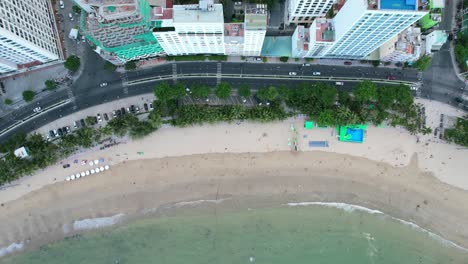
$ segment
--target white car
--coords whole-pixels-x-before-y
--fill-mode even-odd
[[[313,72],[313,75],[316,76],[320,76],[321,74],[321,72]]]
[[[37,107],[33,109],[34,114],[35,113],[39,113],[41,111],[41,107]]]
[[[306,63],[301,66],[308,67],[312,65],[308,63],[307,63]]]
[[[335,85],[339,86],[343,86],[344,84],[344,82],[336,82]]]
[[[295,72],[289,72],[289,75],[291,76],[295,76],[298,74]]]
[[[64,2],[61,0],[59,1],[59,5],[62,10],[63,8],[64,10]]]
[[[97,117],[98,122],[102,122],[102,119],[100,114],[98,112]]]
[[[101,82],[100,87],[104,87],[108,85],[107,84],[106,82],[103,83],[102,84]]]
[[[418,89],[419,88],[415,86],[411,86],[410,89],[413,91],[417,91]]]
[[[72,14],[70,12],[68,15],[71,21],[75,20],[74,19]]]

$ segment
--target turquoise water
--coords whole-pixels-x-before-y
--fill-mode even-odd
[[[467,263],[468,257],[467,253],[446,245],[422,232],[384,216],[357,211],[349,212],[334,208],[311,206],[247,210],[236,212],[207,211],[187,214],[178,213],[173,216],[162,216],[135,221],[112,229],[84,234],[45,246],[38,250],[23,253],[3,260],[3,263],[61,263],[184,263],[196,264],[219,263],[228,264],[251,263],[274,264],[278,263],[365,264],[421,263],[428,264],[445,263]]]

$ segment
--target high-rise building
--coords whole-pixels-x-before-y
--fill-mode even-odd
[[[243,56],[260,56],[263,45],[266,33],[268,16],[267,7],[265,4],[252,4],[246,6],[245,12],[244,31],[244,45]]]
[[[173,6],[172,15],[172,19],[163,19],[161,25],[153,29],[153,34],[167,55],[211,54],[225,54],[224,39],[224,25],[223,8],[221,4],[213,4],[213,0],[202,0],[196,5],[177,5]]]
[[[63,58],[60,42],[51,4],[49,0],[24,0],[20,1],[10,0],[0,0],[0,73],[28,67],[51,61],[58,60]]]
[[[291,0],[287,3],[288,5],[288,17],[289,23],[311,23],[315,17],[325,16],[325,15],[336,1],[337,0]]]
[[[313,22],[309,28],[305,28],[303,25],[298,25],[292,37],[292,56],[300,58],[307,57],[319,58],[323,56],[329,48],[333,45],[335,36],[334,25],[332,19],[318,18],[313,21]]]
[[[403,1],[399,0],[343,0],[344,4],[334,18],[335,38],[336,40],[324,55],[324,57],[331,58],[359,59],[365,57],[428,13],[424,11],[418,11],[419,4],[419,0],[407,0]]]

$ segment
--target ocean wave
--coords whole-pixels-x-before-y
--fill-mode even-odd
[[[0,248],[0,257],[2,257],[6,255],[20,250],[24,247],[24,243],[22,242],[18,243],[13,243],[6,247]]]
[[[343,210],[348,212],[359,211],[365,212],[371,214],[379,214],[383,215],[410,227],[418,231],[426,234],[430,237],[440,242],[445,245],[450,246],[457,248],[461,250],[468,251],[468,249],[461,246],[451,241],[446,239],[441,236],[421,227],[415,223],[394,217],[386,214],[378,210],[375,210],[368,208],[362,206],[344,203],[328,202],[297,202],[295,203],[287,203],[286,205],[291,207],[300,206],[309,206],[313,205],[320,206],[331,207]]]
[[[175,207],[181,207],[186,206],[199,205],[205,203],[210,203],[219,204],[226,200],[228,200],[226,197],[225,199],[209,200],[201,200],[187,201],[179,202],[174,204]]]
[[[76,221],[73,224],[73,228],[75,231],[82,230],[101,228],[104,227],[111,226],[119,222],[124,216],[124,214],[118,214],[109,217],[105,217],[97,218],[87,219]]]

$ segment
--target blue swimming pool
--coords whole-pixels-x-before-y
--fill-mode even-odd
[[[380,9],[402,10],[416,10],[416,1],[418,0],[380,0]]]
[[[357,129],[347,128],[346,134],[351,136],[347,139],[350,141],[355,142],[363,142],[364,130],[362,129]]]

